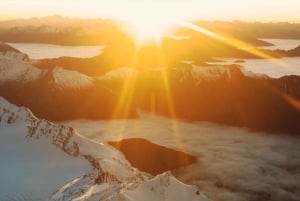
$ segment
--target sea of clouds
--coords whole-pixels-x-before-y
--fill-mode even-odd
[[[250,131],[249,129],[232,127],[205,122],[187,122],[180,120],[171,120],[167,118],[143,113],[140,119],[104,121],[93,121],[83,120],[64,122],[66,124],[74,127],[83,135],[91,139],[101,142],[109,140],[119,140],[125,138],[145,138],[155,143],[163,145],[171,148],[184,150],[198,157],[198,162],[190,166],[172,172],[177,178],[186,183],[198,185],[203,193],[211,199],[215,201],[259,201],[263,200],[274,201],[281,201],[285,200],[294,201],[300,201],[300,137],[286,134],[274,134]]]

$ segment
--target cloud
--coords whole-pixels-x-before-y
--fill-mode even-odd
[[[280,201],[286,200],[293,201],[300,201],[300,137],[280,134],[255,133],[243,128],[238,128],[214,124],[205,122],[191,123],[179,121],[175,124],[169,119],[162,117],[153,117],[145,113],[139,120],[115,120],[110,122],[104,121],[75,121],[66,123],[75,127],[84,135],[92,139],[100,141],[113,140],[136,137],[145,138],[155,143],[177,149],[183,149],[199,158],[199,162],[173,172],[177,178],[186,183],[198,185],[203,193],[215,201],[250,201],[257,200]]]

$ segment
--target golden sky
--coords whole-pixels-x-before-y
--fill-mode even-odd
[[[256,21],[269,21],[276,22],[281,21],[300,22],[300,0],[212,0],[46,0],[0,0],[0,19],[4,19],[25,18],[47,16],[56,14],[73,17],[81,17],[85,18],[96,17],[109,17],[125,19],[128,18],[136,18],[140,16],[145,16],[145,12],[149,16],[153,16],[161,18],[195,19],[206,20],[233,20]]]

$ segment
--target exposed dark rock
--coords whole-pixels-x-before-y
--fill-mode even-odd
[[[155,175],[178,168],[186,166],[196,162],[197,158],[196,157],[181,151],[173,150],[166,147],[155,144],[145,139],[139,138],[134,138],[130,139],[126,139],[116,142],[112,141],[108,143],[116,148],[123,153],[129,162],[135,167],[142,171]]]
[[[300,56],[300,44],[299,46],[292,50],[287,51],[288,53],[288,55],[293,56]]]
[[[300,96],[300,76],[287,76],[280,78],[273,78],[263,75],[256,75],[236,65],[221,67],[203,67],[203,70],[188,68],[181,68],[168,71],[164,76],[168,77],[169,84],[168,94],[164,86],[161,72],[144,73],[139,76],[140,80],[136,94],[138,100],[139,108],[156,112],[168,116],[181,118],[192,121],[209,121],[236,126],[247,127],[256,130],[271,132],[286,132],[298,134],[300,133]],[[171,100],[171,106],[168,100]]]
[[[11,46],[4,43],[1,43],[0,41],[0,52],[5,52],[12,51],[10,52],[22,53],[20,51],[12,47]]]
[[[234,63],[245,63],[245,60],[235,60]]]

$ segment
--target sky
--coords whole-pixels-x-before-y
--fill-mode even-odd
[[[24,18],[39,17],[59,14],[60,15],[72,17],[91,18],[107,17],[116,18],[136,18],[140,16],[145,16],[145,12],[149,16],[154,16],[162,18],[166,17],[171,18],[209,20],[232,20],[253,21],[276,22],[281,21],[296,22],[300,22],[300,0],[212,0],[126,0],[40,0],[0,0],[0,19],[4,20],[7,19]]]

